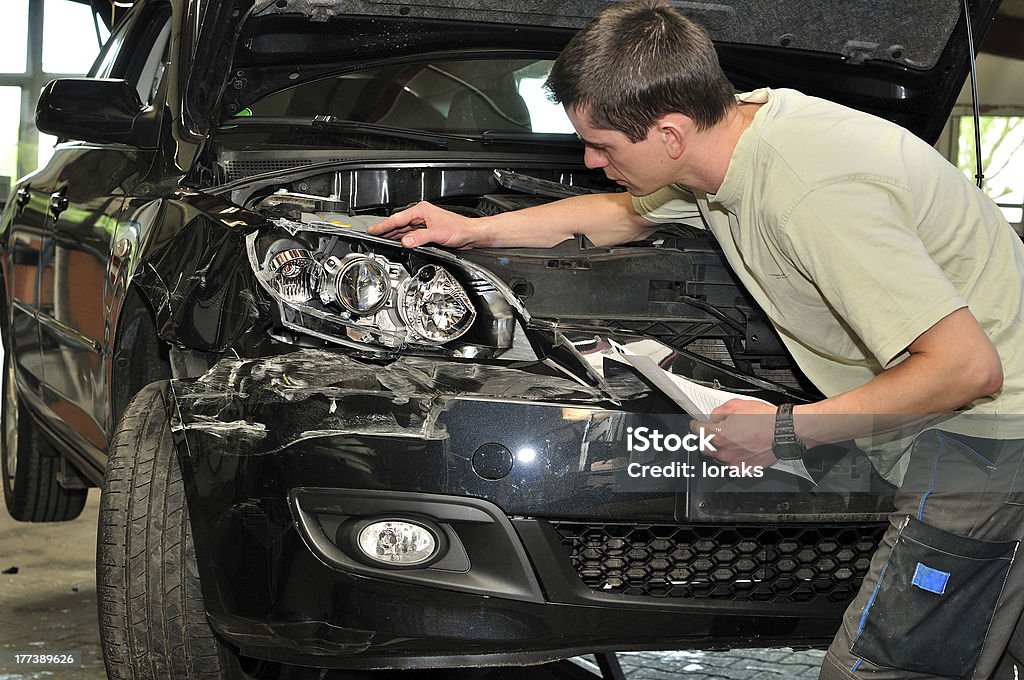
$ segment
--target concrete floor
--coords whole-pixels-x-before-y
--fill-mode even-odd
[[[95,572],[95,535],[100,491],[92,489],[82,517],[68,523],[30,524],[14,522],[0,506],[0,680],[102,680],[106,678],[100,649],[96,605]],[[815,678],[823,651],[734,650],[727,652],[705,652],[633,653],[620,655],[619,660],[629,680],[664,680],[681,677],[697,680],[734,680]],[[57,654],[75,651],[81,662],[71,667],[28,667],[15,665],[9,657],[15,653]],[[523,668],[522,678],[537,677],[538,672]]]
[[[63,680],[101,680],[106,678],[99,644],[95,580],[95,546],[99,491],[92,489],[83,516],[74,521],[62,523],[19,523],[11,519],[4,508],[0,508],[0,652],[4,657],[0,664],[0,680],[59,678]],[[8,657],[12,653],[55,654],[75,651],[81,660],[80,664],[69,667],[18,667]]]

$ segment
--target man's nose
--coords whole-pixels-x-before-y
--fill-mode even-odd
[[[584,163],[586,167],[593,169],[602,168],[608,164],[607,156],[603,153],[590,147],[585,147],[584,156]]]

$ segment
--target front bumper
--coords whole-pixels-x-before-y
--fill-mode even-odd
[[[664,407],[642,387],[624,385],[612,395],[558,376],[538,374],[535,367],[507,367],[408,358],[380,368],[334,353],[309,350],[281,357],[223,361],[199,380],[172,382],[172,419],[186,480],[204,597],[213,628],[246,655],[287,663],[328,667],[408,667],[535,663],[598,650],[823,644],[830,638],[847,603],[858,587],[884,523],[887,499],[872,489],[867,459],[840,452],[823,460],[817,489],[792,476],[767,474],[761,479],[690,478],[658,481],[630,479],[625,470],[639,455],[627,453],[617,432]],[[447,533],[453,554],[427,568],[398,570],[367,566],[347,553],[337,535],[349,517],[426,516]],[[663,426],[682,426],[662,415]]]

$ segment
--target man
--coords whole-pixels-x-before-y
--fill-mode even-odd
[[[901,485],[890,527],[823,663],[821,678],[992,677],[996,670],[1016,678],[1012,656],[1022,639],[1014,631],[1024,605],[1024,567],[1015,552],[1024,531],[1024,473],[1021,469],[1024,403],[1024,248],[994,204],[924,142],[891,123],[786,89],[734,95],[707,34],[664,3],[649,0],[610,7],[574,38],[555,63],[546,86],[565,109],[585,147],[585,162],[626,188],[626,193],[582,196],[486,218],[469,219],[423,203],[389,217],[370,231],[402,239],[406,248],[431,243],[454,247],[550,246],[581,233],[598,246],[644,239],[662,222],[698,221],[713,233],[739,278],[761,305],[801,368],[828,399],[781,410],[739,398],[715,410],[717,458],[730,464],[768,465],[819,444],[870,434],[933,414],[958,413],[917,438],[910,457],[869,454],[881,474]],[[792,425],[799,440],[779,441]]]

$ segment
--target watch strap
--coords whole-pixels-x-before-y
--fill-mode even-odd
[[[775,421],[772,451],[779,460],[801,460],[806,452],[806,447],[801,439],[797,436],[793,419],[793,403],[784,403],[778,407]]]

